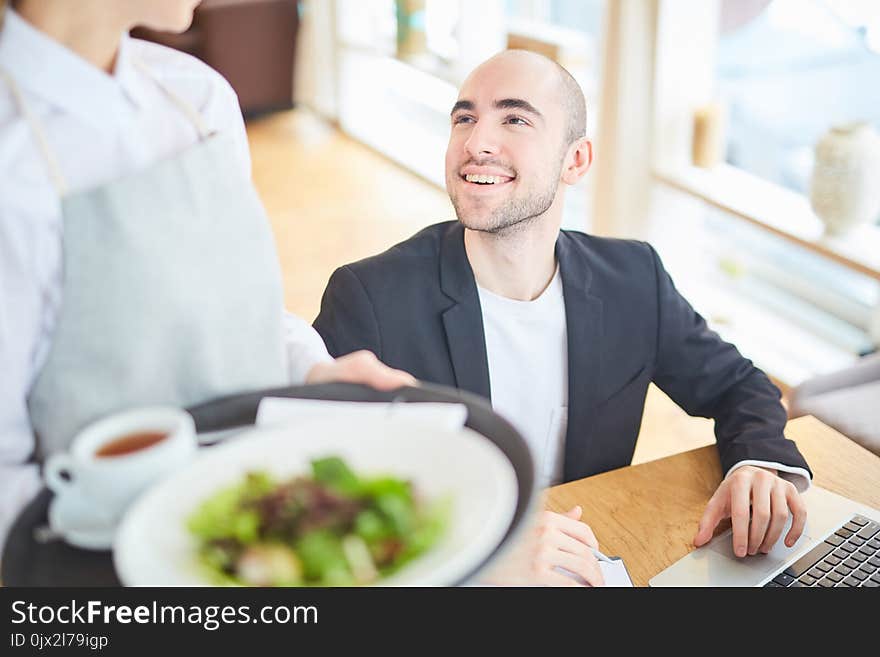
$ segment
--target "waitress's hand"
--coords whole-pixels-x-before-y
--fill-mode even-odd
[[[312,367],[306,377],[306,383],[311,384],[335,382],[362,383],[380,390],[392,390],[400,387],[417,385],[416,379],[404,371],[393,369],[383,364],[371,351],[361,350],[339,357],[332,361],[318,364]]]

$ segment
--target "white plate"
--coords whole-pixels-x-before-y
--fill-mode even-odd
[[[309,422],[288,428],[271,427],[247,431],[223,444],[203,450],[193,463],[148,490],[125,514],[114,541],[114,565],[122,584],[129,586],[203,586],[211,585],[196,561],[196,542],[186,528],[186,519],[201,502],[222,488],[239,482],[248,470],[261,469],[278,476],[309,474],[311,459],[334,455],[342,457],[357,474],[366,476],[384,474],[410,479],[419,493],[430,499],[449,497],[453,503],[445,535],[429,551],[380,583],[384,585],[450,585],[459,582],[486,559],[502,540],[514,516],[518,493],[516,473],[503,452],[482,435],[465,428],[454,431],[412,420],[354,419],[342,417]]]

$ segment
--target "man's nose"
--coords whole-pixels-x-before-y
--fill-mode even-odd
[[[500,149],[500,141],[496,130],[488,123],[478,121],[473,127],[465,143],[465,149],[471,157],[477,158],[487,155],[494,155],[498,153]]]

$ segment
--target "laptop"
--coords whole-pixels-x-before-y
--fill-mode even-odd
[[[880,587],[880,511],[833,493],[813,484],[802,497],[807,507],[807,524],[801,537],[790,549],[782,542],[791,522],[790,518],[780,539],[769,553],[739,558],[733,554],[731,530],[718,535],[707,544],[691,552],[648,580],[651,587],[748,587],[757,586],[780,587]]]

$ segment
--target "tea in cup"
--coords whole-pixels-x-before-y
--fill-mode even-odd
[[[57,496],[76,495],[89,504],[96,518],[106,523],[115,524],[128,506],[139,494],[153,483],[189,462],[195,454],[198,446],[193,418],[186,411],[173,407],[144,407],[108,416],[87,427],[74,438],[68,452],[53,454],[45,464],[43,476],[47,485]]]

